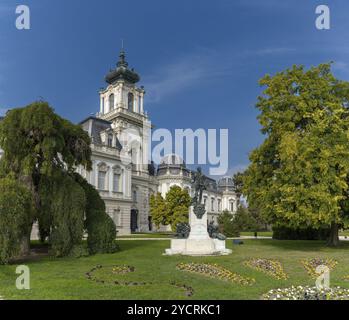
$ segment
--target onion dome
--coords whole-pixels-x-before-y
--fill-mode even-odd
[[[116,69],[112,70],[106,75],[105,80],[108,84],[112,84],[119,80],[124,80],[128,82],[133,84],[138,82],[140,79],[139,75],[135,72],[133,68],[131,69],[128,68],[128,64],[126,60],[126,55],[124,50],[122,49],[120,52],[119,56],[119,60],[117,64]]]

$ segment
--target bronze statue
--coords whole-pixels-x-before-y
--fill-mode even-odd
[[[204,203],[203,205],[202,203],[202,199],[203,191],[207,189],[207,185],[205,176],[204,176],[200,167],[199,167],[195,173],[193,174],[192,183],[192,187],[195,191],[194,196],[192,200],[193,210],[198,219],[201,219],[205,213],[206,212]]]

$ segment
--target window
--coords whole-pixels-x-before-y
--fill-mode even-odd
[[[137,192],[135,189],[133,192],[133,201],[136,202],[137,202]]]
[[[109,97],[109,107],[110,111],[114,109],[114,94],[111,94]]]
[[[218,210],[220,213],[221,209],[221,201],[219,198],[218,203]]]
[[[234,210],[234,203],[232,202],[230,202],[230,211],[233,212]]]
[[[214,211],[214,199],[211,199],[211,211]]]
[[[129,111],[133,111],[134,107],[133,109],[134,101],[134,95],[131,93],[129,93],[128,96],[128,109]]]
[[[116,192],[120,192],[120,174],[114,173],[113,178],[113,191]]]
[[[98,189],[103,190],[105,190],[106,184],[106,172],[104,171],[99,171],[98,174]]]
[[[114,135],[110,134],[108,136],[108,142],[107,140],[108,147],[112,147],[113,143],[113,136]]]

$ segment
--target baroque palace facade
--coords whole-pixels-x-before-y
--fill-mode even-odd
[[[106,205],[107,212],[112,218],[118,230],[118,235],[124,235],[133,232],[142,232],[157,231],[152,222],[149,205],[150,195],[160,192],[164,197],[171,187],[175,185],[188,190],[191,195],[191,182],[193,171],[189,169],[181,158],[173,154],[165,156],[157,168],[145,161],[150,142],[151,125],[144,108],[145,88],[136,86],[141,77],[133,70],[129,68],[125,58],[125,53],[122,49],[116,68],[108,73],[105,78],[107,86],[100,91],[100,110],[95,116],[91,116],[79,123],[91,138],[92,160],[92,171],[87,171],[80,167],[76,171],[98,190]],[[232,212],[237,211],[237,198],[233,190],[232,177],[226,177],[217,181],[207,177],[207,190],[204,191],[203,198],[208,214],[208,219],[216,221],[218,215],[225,210]],[[168,227],[164,226],[158,230],[167,230]],[[32,230],[34,238],[36,230]]]

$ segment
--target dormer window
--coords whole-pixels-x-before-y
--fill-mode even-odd
[[[108,138],[107,143],[108,147],[112,147],[113,145],[113,135],[112,134],[108,134]]]
[[[130,111],[134,111],[134,97],[133,93],[129,93],[128,96],[128,110]]]
[[[110,94],[109,97],[109,108],[111,112],[114,108],[114,94]]]

